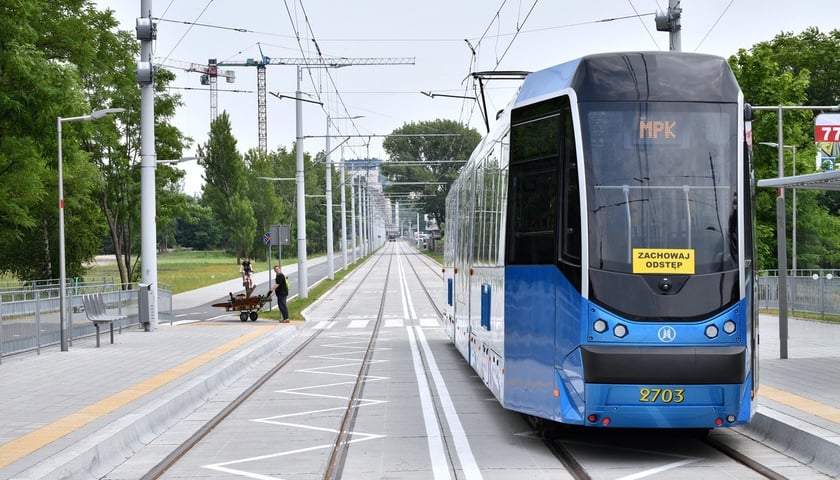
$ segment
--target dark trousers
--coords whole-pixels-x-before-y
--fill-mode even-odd
[[[289,319],[289,314],[287,304],[287,296],[283,296],[277,295],[278,307],[282,315],[282,319],[286,320]]]

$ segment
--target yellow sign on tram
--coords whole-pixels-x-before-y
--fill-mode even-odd
[[[633,273],[640,274],[695,274],[695,266],[694,249],[661,249],[657,248],[649,249],[633,248]]]

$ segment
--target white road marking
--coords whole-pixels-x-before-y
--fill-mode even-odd
[[[436,420],[430,388],[423,372],[424,372],[414,334],[411,328],[407,327],[407,331],[413,362],[416,380],[419,388],[420,401],[426,430],[427,442],[431,459],[433,473],[436,480],[445,479],[451,479],[448,467],[447,456],[443,446],[442,436]]]
[[[422,329],[418,326],[415,330],[429,367],[447,423],[449,427],[462,468],[466,479],[483,479],[482,475],[473,455],[466,435],[448,391]]]

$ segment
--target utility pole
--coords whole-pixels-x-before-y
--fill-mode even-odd
[[[357,250],[356,239],[357,235],[356,224],[356,207],[355,203],[356,195],[356,177],[355,172],[351,178],[351,196],[350,194],[351,202],[351,243],[353,263],[357,262]]]
[[[302,93],[300,89],[302,71],[299,66],[297,70],[296,109],[296,172],[295,176],[296,186],[297,220],[298,278],[298,296],[302,299],[308,298],[307,254],[306,241],[305,197],[304,178],[304,162],[302,120]]]
[[[136,23],[137,37],[141,44],[140,58],[137,67],[137,78],[141,92],[141,261],[141,281],[149,290],[148,307],[149,323],[148,327],[152,330],[156,329],[158,324],[157,305],[157,270],[156,227],[155,223],[156,213],[155,179],[156,159],[154,136],[154,93],[155,71],[152,54],[153,41],[156,37],[156,26],[152,21],[152,0],[141,0],[141,11]]]
[[[677,52],[681,51],[681,22],[680,24],[682,10],[680,6],[680,0],[669,0],[669,6],[666,13],[656,15],[655,20],[657,31],[665,31],[669,32],[669,50]]]
[[[329,128],[330,124],[330,116],[327,114],[326,121],[325,157],[326,171],[326,181],[325,194],[327,213],[326,212],[327,260],[328,267],[327,276],[329,280],[334,280],[334,260],[333,256],[334,252],[333,245],[334,240],[333,236],[332,175],[331,154]]]

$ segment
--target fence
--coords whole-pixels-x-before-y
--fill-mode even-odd
[[[798,270],[789,274],[787,278],[787,286],[788,308],[791,313],[806,313],[823,318],[827,315],[840,315],[840,281],[837,271],[831,270]],[[758,307],[764,309],[773,309],[778,310],[779,301],[779,293],[778,272],[774,270],[760,272],[758,280]]]
[[[0,357],[30,351],[39,351],[43,347],[59,344],[61,340],[59,307],[60,303],[60,291],[57,285],[49,282],[22,286],[4,285],[0,292]],[[71,346],[73,340],[95,334],[95,327],[86,317],[82,303],[82,294],[101,293],[109,312],[125,315],[125,319],[115,323],[115,329],[140,325],[139,304],[140,291],[136,284],[118,284],[105,280],[101,282],[73,283],[67,288],[66,337]],[[172,320],[172,295],[170,286],[160,286],[158,290],[157,316],[162,320]]]

